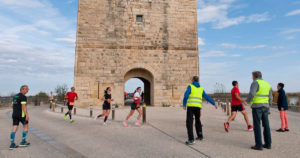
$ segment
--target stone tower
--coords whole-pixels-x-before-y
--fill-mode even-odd
[[[75,74],[74,84],[80,100],[75,104],[80,107],[86,107],[90,105],[102,105],[100,98],[103,96],[105,87],[112,87],[112,95],[117,105],[124,105],[124,92],[125,82],[131,78],[139,78],[144,82],[145,93],[144,95],[146,103],[154,106],[170,105],[177,106],[181,105],[185,89],[191,81],[191,77],[199,74],[197,19],[196,0],[79,0],[78,11],[78,19],[76,47]]]

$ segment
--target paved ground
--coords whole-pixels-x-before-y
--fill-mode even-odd
[[[58,108],[55,113],[48,110],[47,106],[41,107],[30,107],[29,111],[30,115],[30,126],[29,141],[33,144],[29,147],[25,148],[19,148],[12,151],[8,150],[9,142],[9,135],[11,128],[11,120],[8,116],[11,109],[0,110],[0,157],[3,158],[39,158],[87,157],[91,157],[112,158],[116,157],[129,158],[169,158],[217,157],[224,158],[261,157],[270,157],[274,158],[289,157],[300,157],[300,129],[299,125],[300,117],[300,113],[288,112],[291,131],[286,133],[278,133],[274,131],[279,128],[280,124],[279,112],[274,109],[271,110],[270,121],[273,142],[271,150],[256,151],[250,150],[250,146],[254,144],[253,132],[247,131],[242,115],[238,115],[235,121],[231,123],[230,133],[226,133],[223,128],[223,123],[227,118],[226,114],[222,112],[220,108],[216,111],[211,105],[204,105],[201,118],[203,126],[205,140],[196,142],[193,146],[187,146],[183,143],[187,138],[185,123],[185,112],[180,108],[168,107],[155,108],[151,107],[147,108],[147,118],[148,124],[138,127],[134,126],[134,122],[135,118],[131,118],[129,127],[122,127],[122,121],[126,116],[130,109],[116,109],[116,121],[108,120],[108,126],[102,126],[103,119],[94,120],[88,117],[90,110],[81,109],[77,109],[78,114],[74,117],[75,123],[70,123],[64,119]],[[17,134],[16,142],[20,141],[21,129]],[[93,114],[101,112],[99,110],[95,110]],[[251,112],[249,108],[246,111]]]

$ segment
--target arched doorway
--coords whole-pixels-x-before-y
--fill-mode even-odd
[[[138,79],[142,81],[144,86],[143,90],[143,96],[144,102],[148,105],[153,105],[154,101],[154,97],[153,93],[154,89],[154,80],[153,76],[151,72],[145,69],[141,68],[134,68],[136,69],[132,69],[127,72],[124,77],[124,91],[125,89],[125,83],[130,79],[134,78]],[[136,85],[135,89],[137,87]]]

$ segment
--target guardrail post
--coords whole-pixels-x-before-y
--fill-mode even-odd
[[[74,115],[76,115],[76,107],[74,107]]]
[[[63,113],[64,107],[61,107],[61,113]]]
[[[226,105],[227,115],[230,115],[230,111],[229,102],[227,98],[226,101]]]
[[[90,105],[90,117],[94,116],[93,115],[93,110],[92,106],[94,105]]]
[[[113,104],[112,107],[112,120],[115,120],[115,104]]]
[[[142,107],[142,112],[143,120],[143,124],[147,123],[146,122],[146,104],[144,103]]]
[[[55,112],[56,104],[56,100],[50,104],[52,104],[52,111]]]

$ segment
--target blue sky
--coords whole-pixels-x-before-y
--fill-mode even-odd
[[[299,62],[300,56],[300,1],[290,0],[258,0],[254,1],[232,0],[197,0],[198,14],[198,22],[200,70],[200,79],[207,92],[214,92],[216,83],[222,83],[228,92],[231,88],[231,80],[239,80],[241,92],[248,92],[251,81],[251,71],[260,70],[263,74],[263,78],[270,82],[274,89],[278,81],[286,83],[286,90],[290,92],[300,91],[299,81],[300,77],[300,66]],[[43,91],[49,92],[54,89],[57,85],[67,83],[70,87],[73,83],[74,69],[75,43],[77,12],[77,0],[0,0],[0,95],[8,95],[13,92],[17,92],[21,84],[29,84],[31,95]],[[135,80],[131,80],[127,89],[133,89]]]

